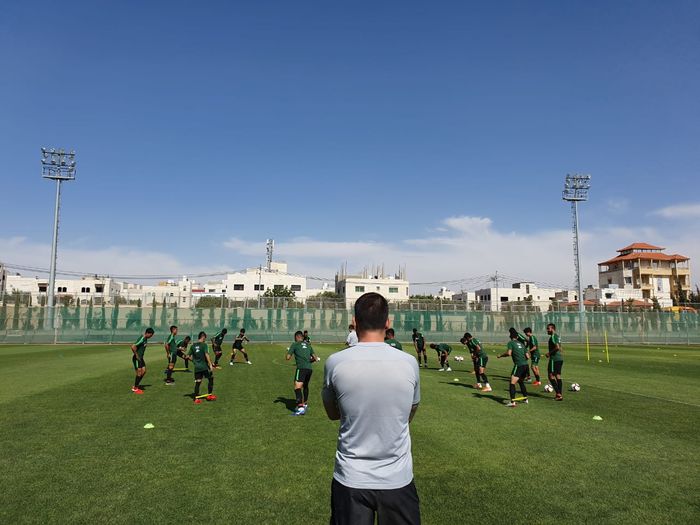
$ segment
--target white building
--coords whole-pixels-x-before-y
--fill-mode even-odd
[[[445,287],[441,287],[436,295],[436,297],[442,300],[452,300],[455,295],[455,293],[447,288]]]
[[[518,302],[530,304],[541,311],[547,311],[552,301],[556,301],[556,294],[563,291],[562,289],[548,288],[541,288],[531,282],[523,282],[519,283],[515,283],[510,287],[494,287],[481,289],[474,291],[476,303],[480,303],[484,310],[491,311],[502,311],[505,305]]]
[[[468,305],[472,305],[472,303],[476,302],[476,293],[471,291],[464,291],[452,294],[452,301],[457,302],[467,303]]]
[[[172,307],[188,308],[194,306],[193,301],[193,286],[198,286],[186,276],[183,276],[179,281],[171,280],[161,282],[156,285],[147,285],[131,283],[118,283],[120,287],[119,295],[130,304],[140,300],[143,306],[151,305],[155,301],[157,305],[165,304]]]
[[[372,292],[378,293],[385,297],[389,302],[400,302],[409,300],[409,282],[405,277],[405,270],[400,270],[396,275],[386,275],[382,268],[373,268],[371,273],[366,267],[361,274],[355,275],[348,275],[345,269],[341,269],[335,276],[335,291],[344,297],[348,308],[352,307],[357,299],[365,293]]]
[[[306,277],[287,273],[287,264],[283,262],[271,262],[270,267],[249,268],[244,272],[239,272],[228,274],[222,284],[222,291],[228,299],[237,300],[255,298],[262,295],[268,290],[287,288],[294,292],[296,298],[305,299],[307,295]],[[216,288],[210,285],[207,290]]]
[[[645,300],[641,289],[636,289],[629,287],[621,288],[615,284],[611,284],[603,288],[596,288],[592,286],[587,287],[584,291],[584,299],[598,304],[607,305],[614,303],[619,304],[627,300],[643,301]]]

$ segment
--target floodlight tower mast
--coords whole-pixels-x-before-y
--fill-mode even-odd
[[[50,328],[54,329],[54,303],[57,250],[60,210],[61,184],[64,181],[71,181],[75,179],[76,166],[75,155],[75,151],[67,152],[62,149],[53,149],[41,148],[42,158],[42,177],[48,179],[56,181],[56,192],[53,233],[47,303],[48,311],[48,322]]]
[[[568,174],[565,179],[565,186],[562,194],[563,200],[567,201],[571,203],[572,222],[573,244],[575,275],[577,287],[579,311],[581,315],[585,312],[585,308],[582,290],[580,263],[579,228],[578,213],[578,202],[588,201],[588,192],[590,188],[591,175]]]
[[[272,270],[272,265],[274,246],[274,240],[272,239],[267,239],[266,244],[266,250],[267,258],[266,260],[267,270],[270,271]]]

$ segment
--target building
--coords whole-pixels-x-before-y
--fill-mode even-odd
[[[366,268],[358,275],[349,275],[346,268],[342,268],[335,276],[335,292],[344,297],[347,308],[352,307],[357,299],[365,293],[376,292],[382,295],[390,302],[400,302],[409,300],[409,282],[405,277],[405,270],[400,269],[398,273],[393,275],[385,275],[383,267],[376,267],[371,271]]]
[[[237,300],[256,298],[269,290],[288,288],[294,292],[296,298],[305,299],[307,294],[306,276],[287,274],[287,264],[283,262],[274,262],[270,261],[269,266],[263,266],[256,268],[249,268],[245,271],[228,274],[222,284],[222,291],[228,299]],[[206,290],[217,288],[210,286]]]
[[[489,311],[503,311],[507,309],[527,308],[531,306],[540,311],[547,311],[551,303],[556,300],[557,293],[563,292],[563,289],[547,288],[541,288],[532,282],[522,282],[518,283],[513,283],[511,287],[493,287],[481,289],[475,291],[475,300],[477,304],[477,308]]]
[[[73,304],[87,304],[92,300],[94,305],[107,304],[112,304],[113,298],[119,295],[120,284],[109,277],[93,276],[87,276],[77,279],[56,279],[55,304],[59,305],[68,300]],[[17,274],[6,276],[5,294],[19,293],[30,296],[32,305],[46,305],[49,278],[25,277]]]
[[[689,258],[679,254],[666,254],[662,252],[665,248],[643,243],[634,243],[626,247],[619,249],[616,257],[598,264],[599,285],[602,290],[609,289],[637,290],[641,291],[641,299],[649,302],[656,298],[662,307],[672,306],[674,297],[681,291],[690,292],[691,284]],[[603,290],[603,294],[610,293]]]
[[[476,293],[471,291],[461,291],[461,292],[453,294],[451,298],[453,302],[457,302],[466,303],[471,306],[476,302]]]
[[[445,287],[441,287],[437,293],[435,297],[441,300],[448,301],[454,300],[453,299],[455,295],[455,292],[452,291]]]
[[[128,283],[118,283],[119,287],[118,295],[129,304],[133,304],[140,301],[143,306],[151,305],[154,301],[157,305],[166,305],[172,307],[188,308],[194,306],[193,301],[193,286],[198,286],[186,276],[183,276],[179,281],[171,280],[163,281],[155,285]]]

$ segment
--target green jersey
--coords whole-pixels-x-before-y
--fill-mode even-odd
[[[550,356],[550,360],[555,361],[563,361],[563,358],[561,350],[561,342],[558,334],[555,333],[550,336],[548,343],[548,348]],[[557,344],[560,347],[557,351]]]
[[[191,347],[188,355],[192,358],[193,362],[194,362],[195,372],[204,372],[209,370],[209,366],[207,358],[208,354],[208,347],[206,343],[202,342],[195,342]]]
[[[425,341],[423,336],[421,332],[417,332],[412,335],[413,341],[414,342],[418,349],[423,349],[425,346]]]
[[[385,339],[385,343],[391,346],[400,350],[403,350],[401,343],[395,339]]]
[[[442,352],[451,353],[451,347],[447,344],[443,343],[441,343],[436,346],[436,350],[439,352]]]
[[[303,342],[304,342],[308,344],[310,344],[310,336],[306,335],[305,337],[304,335]]]
[[[518,332],[516,332],[517,336],[517,340],[525,346],[527,347],[527,338],[525,335]]]
[[[295,359],[297,368],[302,369],[312,369],[311,362],[312,364],[311,356],[315,356],[311,345],[304,341],[300,342],[294,341],[287,350],[288,355],[293,355]]]
[[[226,335],[221,332],[223,331],[219,331],[213,338],[213,344],[217,346],[221,346],[223,342],[225,336]]]
[[[134,344],[135,347],[136,345],[136,352],[139,358],[139,359],[143,359],[148,341],[145,336],[141,335]]]
[[[472,338],[471,340],[467,341],[466,345],[469,350],[471,354],[478,357],[479,355],[484,353],[483,347],[480,341],[476,338]]]
[[[170,333],[170,334],[166,342],[166,345],[170,353],[175,353],[177,352],[178,344],[175,338],[174,334]]]
[[[177,341],[176,345],[178,349],[187,349],[187,347],[189,343],[185,343],[184,338],[182,339]]]
[[[535,349],[533,348],[538,347],[538,341],[535,335],[530,335],[527,339],[526,343],[526,347],[530,350]]]
[[[526,353],[527,351],[524,345],[519,340],[515,339],[510,341],[507,345],[507,348],[511,351],[511,355],[513,362],[517,366],[528,365],[528,361],[526,357]]]

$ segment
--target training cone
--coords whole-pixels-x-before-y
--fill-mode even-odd
[[[148,423],[144,425],[144,428],[147,429],[153,429],[154,427],[155,426],[151,423]]]
[[[604,419],[600,416],[596,416],[598,415],[595,416],[594,415],[592,419],[597,421],[601,421]]]
[[[459,378],[454,378],[453,381],[458,382],[459,380]]]

